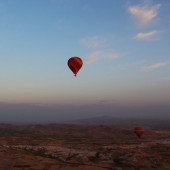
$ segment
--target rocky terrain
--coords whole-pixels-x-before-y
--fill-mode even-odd
[[[145,134],[139,140],[133,132],[133,128],[126,128],[109,126],[99,125],[68,125],[64,124],[40,125],[20,125],[0,124],[0,169],[14,169],[18,170],[25,169],[35,169],[47,170],[45,169],[55,170],[59,169],[64,170],[74,170],[79,169],[86,170],[102,170],[106,169],[121,170],[151,169],[166,170],[170,170],[170,130],[152,130],[148,128],[145,128]]]

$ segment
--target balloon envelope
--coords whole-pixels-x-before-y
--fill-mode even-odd
[[[69,59],[68,62],[68,66],[75,75],[76,77],[76,75],[80,69],[82,67],[83,63],[82,59],[78,57],[73,57]]]
[[[142,127],[135,127],[134,132],[138,137],[139,139],[144,133],[144,128]]]

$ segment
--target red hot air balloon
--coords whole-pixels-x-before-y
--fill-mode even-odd
[[[68,62],[68,66],[75,75],[76,77],[76,75],[80,69],[82,67],[83,63],[82,59],[78,57],[73,57],[69,59]]]
[[[142,127],[136,127],[134,130],[134,132],[138,137],[139,139],[144,133],[144,128]]]

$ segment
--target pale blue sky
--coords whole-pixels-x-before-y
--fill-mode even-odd
[[[29,103],[39,105],[83,105],[104,103],[109,104],[129,105],[170,104],[170,17],[170,1],[164,0],[145,1],[121,0],[23,0],[0,0],[0,77],[1,81],[0,86],[0,102],[5,103]],[[67,60],[75,55],[82,58],[84,63],[76,78],[67,66]]]

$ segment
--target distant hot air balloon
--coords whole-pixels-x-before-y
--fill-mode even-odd
[[[75,75],[76,77],[76,75],[80,69],[82,67],[83,63],[82,59],[78,57],[73,57],[69,59],[68,62],[68,66]]]
[[[139,139],[144,133],[144,128],[142,127],[136,127],[134,130],[134,132],[138,137]]]

